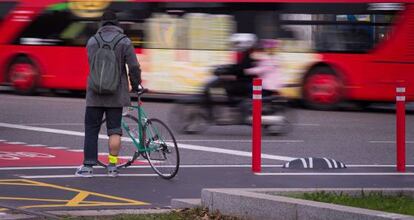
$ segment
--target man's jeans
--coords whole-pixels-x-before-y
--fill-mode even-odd
[[[92,166],[97,164],[98,154],[98,137],[103,118],[105,112],[107,131],[107,135],[110,136],[115,134],[122,135],[121,123],[122,115],[122,107],[118,108],[98,107],[86,107],[85,118],[85,128],[84,151],[84,165]]]

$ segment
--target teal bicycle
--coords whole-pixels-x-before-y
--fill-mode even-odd
[[[117,168],[126,168],[134,164],[146,164],[146,160],[155,172],[161,177],[165,179],[172,179],[177,173],[179,168],[180,160],[179,152],[176,140],[173,134],[166,124],[160,120],[155,118],[148,118],[144,110],[141,100],[141,96],[149,90],[147,89],[142,89],[137,94],[137,105],[129,107],[127,111],[123,113],[121,126],[122,126],[124,136],[129,136],[127,137],[122,137],[122,146],[119,155],[120,162]],[[108,165],[98,160],[98,164],[104,167]],[[138,159],[141,155],[145,162]]]

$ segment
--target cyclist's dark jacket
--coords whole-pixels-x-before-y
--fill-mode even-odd
[[[126,68],[125,64],[128,64],[130,82],[133,89],[138,91],[138,86],[141,82],[141,70],[132,44],[129,38],[125,37],[116,45],[115,52],[117,58],[117,62],[120,62],[121,72],[121,82],[116,93],[109,95],[101,95],[94,93],[91,89],[87,88],[86,99],[86,105],[92,107],[119,107],[130,106],[130,97],[128,89],[128,81]],[[114,37],[120,33],[123,33],[123,29],[114,25],[107,25],[102,27],[98,30],[105,41],[111,41]],[[92,57],[98,48],[98,43],[93,36],[91,37],[87,44],[88,59],[90,64],[92,61]]]

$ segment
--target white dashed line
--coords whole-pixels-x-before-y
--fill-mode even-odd
[[[30,144],[25,146],[36,147],[46,147],[46,145],[40,144]]]
[[[23,142],[5,142],[5,144],[18,145],[23,145],[27,143]]]
[[[0,142],[5,142],[7,140],[0,139]]]
[[[53,149],[68,149],[65,147],[48,147],[46,148]]]
[[[73,150],[69,150],[67,151],[76,152],[82,152],[85,150],[81,149],[71,149]]]

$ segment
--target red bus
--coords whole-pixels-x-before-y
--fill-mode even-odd
[[[285,87],[281,92],[290,98],[303,100],[307,106],[322,109],[332,108],[342,101],[349,100],[364,102],[394,101],[395,97],[395,85],[400,81],[406,84],[409,95],[414,92],[414,0],[230,0],[155,0],[125,1],[35,0],[0,0],[0,83],[12,85],[19,93],[32,93],[38,88],[78,90],[85,90],[88,71],[85,46],[87,40],[97,30],[102,12],[107,9],[118,12],[122,26],[133,41],[143,72],[143,83],[157,93],[192,94],[199,92],[202,85],[212,78],[211,66],[233,62],[235,55],[227,40],[232,33],[254,33],[261,39],[276,39],[281,43],[276,52]]]

